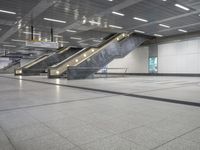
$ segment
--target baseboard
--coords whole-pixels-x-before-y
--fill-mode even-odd
[[[187,74],[183,73],[185,74],[179,73],[98,73],[96,74],[109,75],[128,75],[143,76],[172,76],[187,77],[200,77],[200,74]]]

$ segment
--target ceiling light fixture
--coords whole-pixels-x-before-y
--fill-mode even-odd
[[[136,17],[135,17],[132,19],[144,22],[148,22],[148,20]]]
[[[184,10],[189,11],[190,9],[184,6],[179,4],[177,4],[173,5]]]
[[[58,35],[54,35],[54,37],[61,38],[63,36]]]
[[[95,42],[103,42],[100,40],[92,40]]]
[[[139,30],[134,30],[134,32],[141,33],[145,34],[144,33],[146,32]]]
[[[126,16],[124,14],[117,12],[114,11],[111,13],[119,16]]]
[[[100,25],[100,23],[95,21],[87,21],[92,24]]]
[[[161,37],[163,37],[163,35],[158,34],[154,34],[154,36]]]
[[[68,29],[69,30],[65,30],[68,32],[75,33],[78,31]]]
[[[3,10],[0,10],[1,13],[13,14],[13,15],[17,14],[15,12]]]
[[[182,29],[178,29],[178,31],[185,33],[189,32],[187,31]]]
[[[70,37],[70,39],[78,40],[82,40],[82,38],[74,37]]]
[[[36,35],[40,36],[42,34],[38,33],[32,33],[34,34],[32,35]],[[32,34],[31,32],[22,32],[25,34]]]
[[[70,43],[67,41],[59,41],[57,42],[64,43]]]
[[[109,27],[113,28],[122,29],[124,27],[113,25],[109,25]]]
[[[66,23],[66,21],[59,20],[55,19],[47,18],[43,18],[43,19],[48,21],[61,23]]]
[[[23,40],[11,39],[11,41],[16,42],[26,42],[26,40]]]
[[[159,24],[159,26],[167,28],[170,28],[170,26],[163,24]]]
[[[14,45],[2,45],[5,47],[17,47]]]

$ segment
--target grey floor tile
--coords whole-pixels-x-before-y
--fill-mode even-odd
[[[198,130],[194,130],[194,131],[187,134],[183,136],[181,137],[186,140],[195,142],[200,144],[200,129],[196,129]]]
[[[106,137],[110,135],[111,135],[111,134],[100,129],[89,125],[84,125],[86,126],[83,126],[60,132],[60,134],[67,138],[74,143],[78,145],[80,145],[84,144],[97,140],[97,139]]]
[[[15,146],[17,150],[69,150],[75,147],[75,145],[74,145],[66,139],[54,134],[48,134],[48,135],[36,138],[30,139],[31,140],[18,141],[14,143]]]
[[[7,136],[5,134],[2,130],[1,128],[0,131],[0,147],[6,146],[10,144],[10,143]]]
[[[0,123],[1,127],[5,130],[8,130],[20,127],[27,125],[32,125],[30,124],[38,123],[38,121],[36,120],[30,115],[23,111],[14,111],[10,112],[0,115]]]
[[[8,136],[14,141],[19,141],[26,140],[38,137],[43,136],[47,134],[51,133],[51,130],[47,127],[42,124],[34,124],[26,126],[25,126],[18,128],[12,129],[8,131]]]
[[[66,130],[69,130],[74,128],[79,127],[86,125],[87,124],[77,119],[75,119],[71,117],[67,117],[67,118],[60,119],[51,121],[45,122],[46,125],[53,130],[58,132],[62,132]]]
[[[11,144],[7,144],[9,145],[0,145],[0,150],[15,150]]]
[[[159,132],[154,130],[150,128],[144,127],[140,127],[142,128],[133,129],[128,131],[121,134],[121,138],[122,137],[126,139],[130,140],[135,143],[142,145],[150,149],[152,149],[172,139],[173,139],[173,137],[165,134],[162,133],[164,132]]]
[[[188,141],[181,138],[174,140],[166,144],[162,145],[159,147],[154,150],[200,150],[200,144],[198,144],[194,142]]]
[[[117,136],[111,136],[113,137],[109,137],[102,139],[96,141],[85,145],[83,145],[80,147],[84,150],[148,150],[142,146],[131,142],[121,138]]]

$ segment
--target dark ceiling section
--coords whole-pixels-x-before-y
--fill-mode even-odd
[[[160,34],[164,36],[170,36],[184,33],[177,30],[181,28],[189,32],[198,31],[200,26],[200,0],[169,0],[165,1],[161,0],[0,0],[0,10],[6,10],[16,12],[15,16],[12,14],[0,13],[0,40],[6,35],[9,30],[12,34],[0,43],[0,49],[5,49],[4,44],[17,46],[12,48],[6,47],[8,49],[16,50],[26,49],[24,40],[30,40],[30,34],[25,34],[24,32],[30,32],[30,26],[34,25],[34,32],[41,35],[40,39],[50,41],[50,31],[52,27],[54,30],[54,41],[57,41],[65,46],[85,46],[97,45],[102,39],[104,37],[113,32],[118,32],[139,30],[144,31],[146,35]],[[24,19],[24,17],[32,11],[36,6],[44,10],[32,20],[32,14]],[[17,32],[12,32],[11,28],[19,24],[14,24],[22,19],[22,25]],[[177,3],[189,8],[191,10],[187,11],[173,6]],[[44,18],[49,18],[63,21],[66,23],[61,23],[44,20]],[[134,16],[148,20],[148,22],[144,22],[132,19]],[[115,11],[124,14],[125,16],[113,15],[111,11]],[[53,4],[48,7],[44,7],[41,2],[48,2]],[[120,29],[109,27],[109,25],[114,25],[124,28]],[[159,24],[164,24],[170,26],[170,28],[161,27]],[[35,34],[35,39],[39,41],[39,36]],[[75,32],[66,32],[67,29],[73,30]]]

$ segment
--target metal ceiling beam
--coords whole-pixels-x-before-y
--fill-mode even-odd
[[[34,8],[29,11],[31,12],[28,12],[22,19],[22,23],[24,19],[25,20],[27,21],[27,20],[31,21],[29,20],[36,18],[38,16],[50,7],[55,4],[58,0],[41,0]],[[18,31],[18,29],[17,24],[15,25],[4,34],[0,37],[0,42],[3,42],[4,41]]]
[[[169,18],[164,19],[156,21],[155,21],[141,25],[133,27],[135,28],[127,29],[130,30],[136,29],[149,26],[161,23],[174,20],[177,19],[178,19],[192,15],[199,14],[200,12],[200,10],[195,10],[197,11],[192,11],[192,12],[180,15],[171,17]]]
[[[111,14],[113,10],[114,11],[118,11],[122,9],[126,8],[130,6],[138,3],[143,1],[145,0],[124,0],[126,1],[122,1],[120,4],[116,5],[115,6],[101,12],[93,15],[89,17],[90,19],[96,16],[101,17],[105,16],[107,14]],[[55,30],[55,33],[58,34],[65,32],[67,29],[78,28],[81,26],[82,26],[82,25],[81,21],[78,21],[64,28]],[[96,28],[94,27],[89,27],[88,30],[91,29]]]

